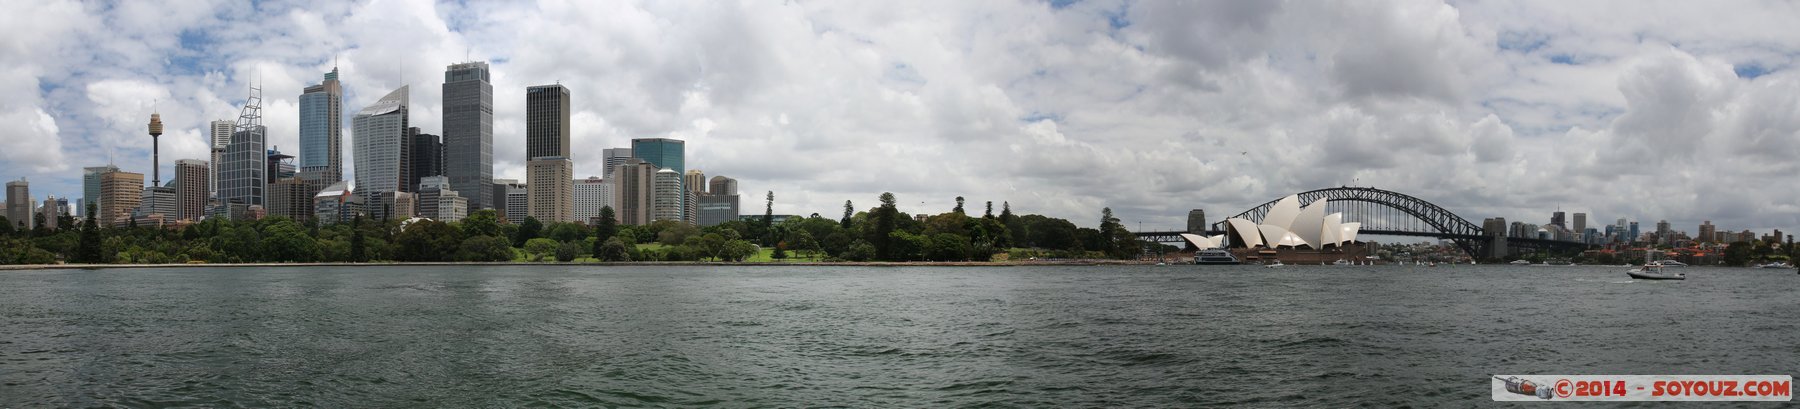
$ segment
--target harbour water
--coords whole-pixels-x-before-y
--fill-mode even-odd
[[[313,406],[334,407],[562,405],[947,407],[968,405],[1141,407],[1219,405],[1330,406],[1465,406],[1488,402],[1491,374],[1792,374],[1800,365],[1800,278],[1792,270],[1689,268],[1687,282],[1631,281],[1619,267],[1449,266],[1445,267],[1189,266],[903,268],[682,266],[613,267],[543,266],[102,269],[0,272],[0,406]]]

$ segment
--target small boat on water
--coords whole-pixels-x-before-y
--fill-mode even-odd
[[[1351,262],[1344,259],[1338,259],[1332,264],[1339,266],[1344,266],[1353,265]]]
[[[1664,267],[1658,263],[1651,263],[1641,267],[1632,269],[1627,271],[1628,276],[1634,279],[1647,280],[1685,280],[1685,274],[1677,272],[1670,272],[1664,271]]]
[[[1661,260],[1656,263],[1663,267],[1687,267],[1690,265],[1673,260]]]
[[[1685,274],[1674,272],[1668,272],[1663,269],[1668,266],[1668,263],[1674,263],[1678,265],[1685,266],[1685,264],[1681,264],[1672,260],[1651,261],[1651,253],[1646,252],[1644,266],[1628,270],[1627,274],[1630,278],[1644,280],[1685,280]]]
[[[1285,266],[1281,261],[1277,259],[1278,260],[1271,260],[1271,262],[1263,265],[1266,268],[1275,268]]]

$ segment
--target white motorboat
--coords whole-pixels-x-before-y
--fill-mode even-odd
[[[1285,266],[1280,260],[1272,260],[1272,262],[1263,265],[1266,268],[1275,268]]]
[[[1344,266],[1353,265],[1351,262],[1344,259],[1338,259],[1332,264],[1339,266]]]
[[[1690,265],[1673,260],[1662,260],[1655,262],[1659,265],[1663,267],[1687,267]]]
[[[1650,261],[1651,254],[1647,253],[1645,255],[1646,263],[1641,267],[1632,269],[1627,271],[1629,278],[1644,280],[1685,280],[1685,275],[1677,272],[1668,272],[1664,270],[1665,267],[1664,262],[1674,262],[1671,260],[1665,260],[1661,262]]]
[[[1667,272],[1662,265],[1656,263],[1652,263],[1641,267],[1632,269],[1627,271],[1628,276],[1634,279],[1647,280],[1685,280],[1685,274],[1677,272]]]

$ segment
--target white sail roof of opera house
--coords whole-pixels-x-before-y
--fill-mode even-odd
[[[1291,195],[1276,202],[1265,215],[1261,224],[1240,218],[1227,219],[1228,234],[1219,238],[1235,236],[1241,239],[1243,247],[1307,247],[1321,250],[1327,246],[1341,246],[1355,241],[1360,229],[1360,222],[1343,223],[1341,213],[1325,214],[1327,201],[1321,198],[1302,208],[1297,195]]]

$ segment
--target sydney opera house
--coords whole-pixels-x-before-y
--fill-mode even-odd
[[[1228,247],[1241,259],[1251,260],[1279,258],[1287,262],[1333,261],[1342,258],[1359,258],[1362,252],[1360,246],[1354,246],[1361,223],[1344,223],[1342,213],[1325,214],[1327,200],[1321,199],[1301,208],[1298,196],[1291,195],[1276,202],[1259,223],[1240,218],[1227,219],[1227,234],[1215,236],[1182,235],[1189,242],[1202,249]]]

